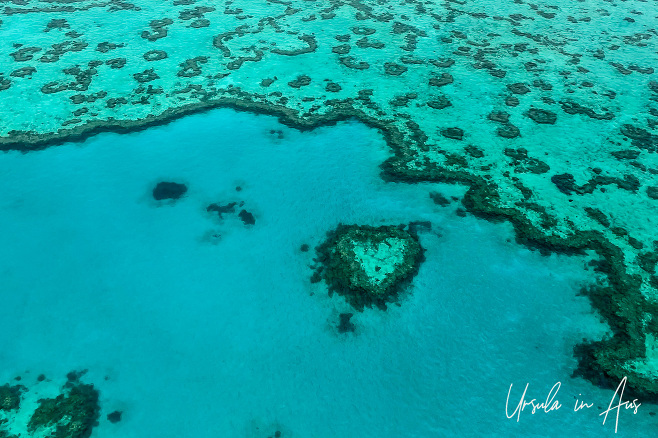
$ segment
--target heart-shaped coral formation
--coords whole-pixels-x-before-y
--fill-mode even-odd
[[[337,229],[329,234],[327,241],[317,248],[321,265],[314,278],[324,278],[331,290],[343,295],[356,308],[360,310],[373,304],[385,309],[385,303],[395,300],[402,284],[414,276],[423,258],[423,250],[415,234],[405,230],[403,226],[383,226],[377,227],[353,225],[340,225]]]

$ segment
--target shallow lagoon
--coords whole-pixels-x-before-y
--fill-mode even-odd
[[[271,117],[217,110],[130,135],[102,134],[80,144],[69,144],[29,154],[7,153],[0,157],[0,225],[0,263],[6,299],[0,321],[0,382],[6,382],[20,374],[31,393],[49,397],[70,370],[89,369],[83,379],[101,390],[101,418],[95,437],[191,436],[266,437],[279,430],[283,437],[598,436],[615,433],[613,423],[602,427],[597,406],[607,406],[612,394],[569,376],[577,364],[571,350],[583,338],[600,337],[606,330],[578,289],[592,279],[580,257],[544,256],[514,244],[511,226],[455,215],[458,202],[441,208],[428,197],[431,190],[460,197],[465,188],[435,184],[383,183],[377,166],[390,154],[379,133],[356,122],[302,133],[285,127]],[[427,258],[400,306],[354,314],[355,334],[338,334],[338,315],[351,309],[340,296],[328,297],[325,284],[310,284],[313,252],[300,252],[301,244],[317,245],[339,222],[377,225],[406,223],[416,220],[431,221],[433,231],[420,233]],[[520,423],[505,418],[505,399],[511,382],[516,390],[529,382],[531,398],[542,399],[557,380],[563,383],[558,397],[564,406],[552,414],[522,414]],[[648,436],[655,426],[645,405],[636,416],[622,412],[618,436]],[[150,191],[162,179],[186,183],[189,192],[177,202],[156,203]],[[235,213],[220,219],[204,210],[209,204],[235,201],[254,214],[257,223],[246,227]],[[590,411],[573,413],[574,395],[596,404]],[[115,410],[123,411],[122,422],[110,425],[105,415]],[[39,373],[45,373],[53,381],[34,384]]]

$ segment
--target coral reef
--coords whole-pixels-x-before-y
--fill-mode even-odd
[[[378,227],[340,224],[337,229],[328,234],[328,239],[317,248],[318,260],[321,264],[317,272],[327,283],[330,289],[345,297],[350,304],[358,310],[362,310],[367,306],[375,305],[385,310],[387,302],[395,301],[402,285],[416,274],[423,258],[423,250],[415,234],[404,230],[405,226],[382,226]]]
[[[88,438],[91,434],[93,427],[97,424],[100,408],[98,403],[99,394],[93,385],[76,382],[69,382],[63,393],[54,398],[39,400],[39,405],[28,422],[28,431],[33,432],[43,428],[53,430],[48,436],[52,438]]]
[[[34,379],[33,383],[38,389],[34,390],[31,385],[26,386],[18,385],[13,386],[6,384],[0,387],[0,438],[34,437],[49,438],[89,438],[99,416],[99,394],[92,384],[83,384],[80,379],[86,371],[77,372],[73,371],[67,374],[67,381],[62,387],[43,385],[46,380],[45,375],[41,374]],[[47,394],[52,395],[52,398],[36,398]],[[16,380],[24,380],[17,376]]]
[[[254,225],[255,223],[255,219],[254,215],[250,212],[244,209],[240,211],[238,215],[245,225]]]
[[[567,9],[555,0],[540,5],[522,0],[506,3],[504,13],[485,2],[472,0],[438,3],[373,1],[271,1],[256,9],[246,0],[236,0],[221,9],[205,0],[176,1],[171,4],[80,1],[9,1],[1,10],[3,26],[26,26],[39,32],[11,33],[3,43],[6,55],[0,59],[0,118],[0,150],[32,151],[109,131],[123,133],[162,124],[181,116],[219,107],[276,115],[286,125],[305,130],[354,118],[380,131],[395,155],[381,166],[386,180],[413,182],[440,181],[468,185],[464,206],[471,213],[493,220],[510,220],[521,242],[544,252],[593,250],[603,259],[608,279],[592,302],[620,338],[634,347],[614,349],[607,339],[591,344],[591,355],[579,356],[589,379],[598,384],[604,376],[629,375],[629,383],[647,391],[658,392],[652,385],[658,366],[653,358],[658,330],[655,323],[658,282],[655,241],[658,170],[654,156],[658,148],[658,98],[655,13],[651,2],[632,2],[633,18],[628,17],[631,2],[592,0]],[[461,135],[446,129],[459,126],[468,130]],[[23,105],[26,100],[40,105]]]
[[[153,198],[158,201],[168,199],[172,199],[176,200],[183,196],[187,191],[187,186],[184,184],[172,182],[160,182],[155,187],[152,192]]]
[[[117,423],[121,421],[122,415],[122,411],[113,411],[107,415],[107,419],[112,423]]]
[[[20,407],[21,393],[25,388],[20,385],[11,386],[8,384],[4,384],[6,385],[0,386],[0,410],[9,411],[17,409]]]

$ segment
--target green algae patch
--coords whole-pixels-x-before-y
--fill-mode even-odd
[[[28,431],[33,433],[40,429],[49,431],[45,436],[52,438],[85,438],[90,436],[93,428],[97,423],[100,408],[98,402],[99,394],[92,384],[71,383],[65,392],[53,398],[39,400],[39,405],[33,414],[28,424]]]
[[[315,281],[322,278],[328,283],[331,292],[336,292],[344,297],[354,307],[359,310],[373,305],[385,309],[386,303],[395,301],[402,286],[413,278],[423,260],[423,249],[415,233],[406,231],[403,226],[382,226],[378,227],[340,224],[337,229],[329,233],[328,238],[317,250],[321,264],[314,276]]]

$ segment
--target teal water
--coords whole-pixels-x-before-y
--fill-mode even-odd
[[[88,369],[84,379],[100,389],[102,413],[93,437],[268,437],[278,429],[284,437],[592,436],[614,435],[614,423],[601,424],[598,407],[607,406],[613,394],[569,376],[576,365],[571,349],[584,338],[601,337],[606,329],[577,290],[593,278],[580,257],[544,256],[514,244],[511,226],[455,215],[456,203],[440,208],[427,196],[431,190],[460,197],[465,188],[431,184],[408,185],[382,182],[377,166],[390,155],[379,133],[355,122],[303,133],[281,126],[274,118],[217,110],[130,135],[102,134],[80,144],[69,144],[25,155],[13,152],[0,155],[0,270],[5,298],[0,319],[0,383],[21,374],[23,383],[38,393],[37,374],[44,373],[59,385],[70,370]],[[310,284],[313,252],[300,252],[301,244],[317,245],[337,223],[394,224],[430,220],[433,231],[420,234],[427,258],[400,305],[355,314],[356,333],[338,334],[338,315],[351,309],[340,297],[328,297],[325,284]],[[557,413],[523,413],[518,423],[505,417],[505,400],[511,383],[518,403],[519,388],[530,382],[529,396],[542,400],[556,381],[562,383],[558,398],[563,406]],[[622,411],[617,436],[653,436],[655,422],[644,404],[636,416]],[[186,183],[190,190],[178,202],[159,204],[151,198],[151,189],[162,179]],[[245,226],[235,214],[221,220],[205,211],[207,204],[239,202],[256,217],[255,226]],[[595,404],[595,408],[573,413],[574,395]],[[121,422],[110,425],[105,416],[116,409],[124,412]]]

